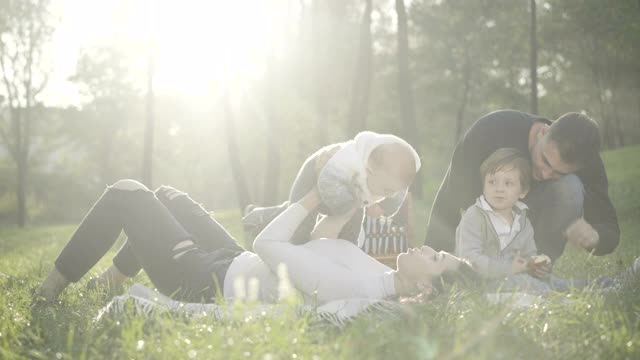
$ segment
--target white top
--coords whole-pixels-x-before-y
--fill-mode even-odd
[[[337,239],[323,239],[313,240],[302,245],[293,245],[289,241],[295,230],[309,212],[302,205],[295,203],[289,207],[268,225],[257,237],[254,244],[254,249],[259,256],[250,252],[244,252],[233,261],[226,274],[223,289],[225,298],[230,299],[241,297],[254,297],[261,302],[275,302],[283,289],[278,280],[278,266],[284,263],[291,284],[303,295],[305,303],[321,305],[331,301],[352,298],[375,299],[383,299],[395,294],[393,270],[364,253],[356,246],[348,241]]]
[[[506,248],[521,230],[520,219],[520,212],[512,210],[513,218],[512,224],[509,224],[502,216],[495,212],[489,203],[485,199],[484,195],[480,195],[480,207],[487,212],[491,223],[497,234],[500,242],[500,249],[501,251]],[[513,207],[523,210],[528,208],[527,205],[520,201],[518,201]]]

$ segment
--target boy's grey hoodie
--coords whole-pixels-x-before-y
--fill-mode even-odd
[[[501,250],[499,237],[491,222],[489,215],[481,206],[480,197],[475,204],[469,207],[464,213],[456,231],[456,243],[455,252],[456,256],[469,260],[477,271],[485,278],[500,278],[510,275],[513,260],[518,253],[524,258],[537,255],[537,249],[535,244],[533,228],[527,216],[525,207],[514,207],[514,211],[520,214],[520,230],[515,237],[505,248]]]

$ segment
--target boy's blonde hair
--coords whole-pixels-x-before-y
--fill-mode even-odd
[[[484,180],[488,174],[493,174],[501,170],[506,170],[515,169],[519,171],[520,175],[520,180],[523,190],[527,191],[530,189],[532,176],[532,169],[530,159],[516,148],[500,148],[485,159],[480,166],[481,179]]]

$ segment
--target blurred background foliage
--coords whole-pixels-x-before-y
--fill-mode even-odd
[[[611,149],[640,143],[640,2],[633,0],[606,2],[595,0],[322,0],[274,1],[266,13],[252,7],[251,1],[244,1],[242,11],[229,14],[228,29],[213,28],[206,21],[195,25],[205,40],[197,48],[225,58],[228,44],[242,48],[247,40],[235,33],[258,17],[270,19],[271,41],[262,55],[241,59],[258,65],[257,76],[241,78],[231,70],[219,69],[219,75],[190,79],[207,90],[198,94],[154,89],[155,66],[163,57],[153,46],[171,47],[158,37],[148,47],[144,40],[118,37],[85,45],[74,55],[76,67],[67,81],[78,89],[78,102],[52,105],[44,94],[57,91],[47,80],[59,71],[47,61],[47,54],[56,44],[55,31],[61,24],[55,1],[33,0],[0,0],[0,74],[0,224],[23,224],[78,222],[108,184],[122,178],[138,179],[153,187],[166,183],[186,191],[210,209],[240,208],[249,203],[268,205],[286,200],[290,185],[305,158],[324,144],[347,140],[364,129],[404,136],[417,148],[423,160],[422,176],[413,192],[428,206],[444,173],[455,144],[475,118],[497,109],[512,108],[554,119],[569,111],[583,111],[599,123],[605,148]],[[165,1],[176,19],[161,19],[161,27],[177,28],[195,11],[189,3]],[[185,67],[172,69],[177,75],[194,76],[189,66],[203,67],[199,52],[182,53],[178,46],[175,55],[186,58]],[[152,1],[141,14],[154,14]],[[227,57],[228,64],[241,60]],[[211,67],[226,67],[212,61]],[[219,37],[229,41],[217,43]]]

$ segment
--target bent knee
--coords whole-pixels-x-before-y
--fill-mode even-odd
[[[172,200],[179,196],[183,195],[187,195],[187,194],[181,191],[170,186],[164,185],[160,185],[155,191],[156,196],[160,199]]]
[[[563,176],[562,178],[553,181],[550,185],[551,192],[555,199],[561,203],[582,208],[584,200],[584,186],[579,177],[573,174]]]
[[[131,191],[142,190],[149,191],[149,189],[143,184],[135,180],[131,179],[125,179],[117,181],[110,187],[116,189],[120,190]]]

